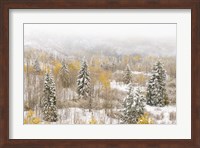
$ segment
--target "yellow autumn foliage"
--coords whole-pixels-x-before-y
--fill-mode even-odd
[[[133,56],[133,61],[136,62],[140,61],[141,60],[141,56],[140,55],[137,55]]]
[[[149,117],[149,114],[148,113],[144,113],[144,115],[139,118],[137,124],[153,124],[153,119]]]
[[[104,71],[100,73],[99,78],[100,83],[104,86],[102,87],[106,89],[110,88],[110,83],[109,78],[111,77],[111,73],[107,71]]]
[[[25,116],[24,120],[24,124],[39,124],[41,121],[41,119],[37,117],[34,117],[34,111],[30,110],[27,112],[26,118]]]
[[[80,68],[80,62],[75,60],[71,62],[70,62],[68,66],[69,70],[72,71],[78,71]]]
[[[26,74],[27,70],[27,65],[24,64],[24,71]]]
[[[93,115],[91,119],[89,122],[89,124],[97,124],[97,121]]]
[[[24,124],[28,124],[28,119],[26,117],[24,120]]]
[[[36,117],[33,117],[32,122],[34,124],[39,124],[40,122],[40,118]]]
[[[34,112],[31,110],[29,110],[27,114],[27,118],[28,116],[29,118],[33,116]]]
[[[28,68],[28,73],[33,73],[34,71],[34,69],[32,65],[29,65]],[[28,65],[24,64],[24,72],[27,73],[27,66]]]
[[[101,67],[99,66],[91,66],[89,67],[90,75],[93,79],[91,80],[93,84],[94,83],[95,84],[98,80],[99,76],[102,71]]]
[[[54,68],[53,72],[55,76],[57,76],[59,72],[62,67],[62,64],[58,61],[54,61]]]

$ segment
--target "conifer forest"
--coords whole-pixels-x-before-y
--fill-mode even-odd
[[[173,24],[73,24],[24,24],[24,31],[24,102],[23,106],[24,114],[24,124],[176,124],[176,26]]]

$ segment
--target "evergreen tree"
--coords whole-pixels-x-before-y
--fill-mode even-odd
[[[166,92],[165,85],[166,77],[166,73],[161,62],[159,61],[153,66],[152,73],[151,77],[148,83],[147,90],[147,104],[153,106],[159,106],[161,107],[166,105],[167,103],[168,105],[168,98]]]
[[[46,73],[44,83],[44,96],[42,101],[42,105],[43,119],[46,121],[52,122],[56,122],[57,120],[57,112],[56,101],[56,97],[55,82],[54,84],[53,77],[52,78],[51,73]]]
[[[139,118],[144,114],[144,110],[145,100],[143,94],[142,96],[140,89],[139,91],[139,87],[134,93],[133,90],[132,86],[130,86],[129,91],[126,98],[125,99],[123,103],[124,109],[122,111],[122,115],[121,117],[122,123],[129,124],[135,124],[137,123]]]
[[[37,59],[36,58],[34,65],[35,72],[37,72],[37,73],[41,71],[40,65]]]
[[[78,78],[77,81],[78,89],[77,87],[77,92],[79,96],[79,98],[82,98],[87,99],[85,98],[90,96],[90,78],[88,70],[88,67],[86,62],[85,59],[82,63],[81,68],[79,72]]]
[[[131,71],[129,65],[127,65],[124,72],[123,81],[126,85],[127,84],[131,83],[132,77]]]

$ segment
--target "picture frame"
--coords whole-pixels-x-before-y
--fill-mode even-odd
[[[0,4],[1,13],[0,14],[0,18],[1,22],[0,25],[1,36],[0,40],[1,66],[1,82],[0,86],[1,92],[0,109],[0,129],[1,133],[0,138],[1,139],[0,144],[1,147],[45,147],[43,146],[51,147],[108,147],[106,148],[115,147],[144,147],[148,148],[171,147],[193,147],[195,148],[200,147],[200,99],[200,57],[200,11],[200,1],[192,0],[191,1],[187,0],[183,1],[179,0],[172,0],[168,1],[162,0],[151,0],[135,1],[111,0],[95,1],[89,0],[85,1],[77,0],[79,1],[62,0],[56,1],[50,0],[52,1],[42,0],[43,1],[21,0],[16,1],[14,0],[2,0]],[[138,140],[134,139],[87,139],[51,139],[47,140],[29,139],[9,139],[9,119],[9,95],[10,97],[9,90],[9,67],[9,10],[12,9],[191,9],[191,15],[192,23],[191,21],[192,41],[191,62],[192,66],[191,73],[191,89],[192,93],[191,108],[191,139],[142,139]]]

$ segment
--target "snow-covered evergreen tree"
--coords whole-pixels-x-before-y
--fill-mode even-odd
[[[124,109],[122,110],[122,114],[121,119],[122,123],[127,124],[135,124],[137,123],[139,118],[144,114],[145,99],[144,97],[141,93],[140,89],[138,88],[134,93],[132,86],[130,86],[129,91],[126,98],[125,99],[123,103]]]
[[[166,85],[165,80],[166,82],[166,72],[163,67],[162,63],[159,61],[153,66],[152,73],[151,77],[148,83],[147,90],[147,104],[153,106],[161,106],[159,107],[165,106],[168,102],[168,97],[167,97],[165,85]]]
[[[129,65],[127,65],[124,71],[123,81],[126,85],[127,84],[131,83],[132,77],[132,75]]]
[[[90,92],[90,77],[89,75],[87,62],[84,60],[83,60],[80,71],[79,72],[78,78],[77,81],[78,89],[77,87],[77,92],[79,96],[79,98],[84,98],[85,100],[88,96],[89,98]]]
[[[44,96],[42,101],[42,105],[43,119],[46,121],[52,122],[56,122],[57,120],[57,112],[56,101],[56,97],[55,82],[54,84],[53,77],[52,78],[51,73],[46,73],[44,83]]]
[[[67,66],[63,61],[62,66],[60,70],[60,79],[62,83],[62,87],[65,88],[69,87],[70,82],[69,81],[69,71]]]
[[[36,59],[34,64],[34,68],[35,72],[40,72],[41,70],[40,65],[38,61],[38,59]]]

